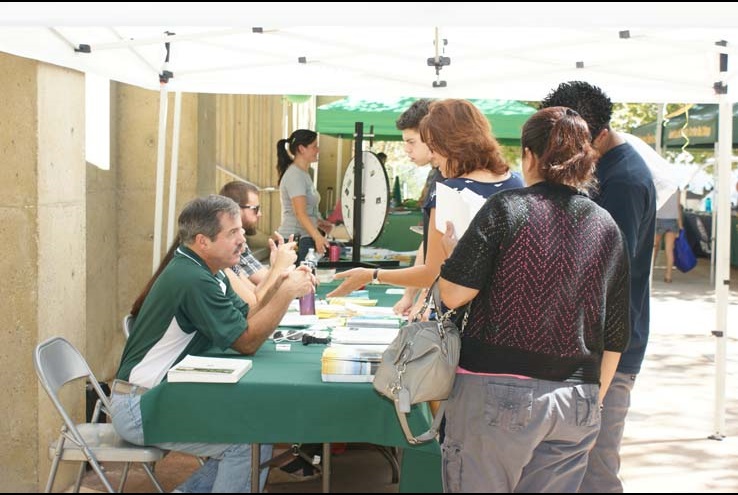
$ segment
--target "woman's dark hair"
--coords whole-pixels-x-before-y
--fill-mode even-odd
[[[130,311],[131,316],[136,317],[140,311],[145,299],[150,291],[153,285],[164,269],[172,259],[177,248],[180,244],[180,238],[177,236],[162,260],[156,271],[150,279],[145,287],[134,302]]]
[[[433,151],[447,158],[447,177],[459,177],[475,170],[488,170],[496,174],[505,174],[510,169],[501,154],[500,146],[493,136],[489,122],[479,109],[467,100],[457,99],[434,100],[430,105],[428,114],[421,120],[419,129],[422,141]]]
[[[298,129],[293,132],[288,139],[280,139],[277,143],[277,156],[278,184],[280,183],[283,176],[295,156],[299,146],[308,146],[314,142],[317,138],[317,133],[313,131],[305,129]],[[289,144],[286,149],[285,144]],[[289,154],[287,149],[289,149]]]
[[[597,186],[594,173],[599,155],[591,145],[589,129],[584,119],[576,112],[569,108],[559,106],[542,109],[533,114],[523,126],[521,144],[523,150],[528,149],[538,158],[538,169],[541,175],[546,181],[561,184],[591,192]]]

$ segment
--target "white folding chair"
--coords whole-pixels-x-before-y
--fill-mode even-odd
[[[89,463],[109,492],[115,492],[100,463],[109,462],[121,462],[125,463],[118,490],[123,489],[131,463],[140,463],[157,490],[162,494],[163,490],[152,470],[150,464],[159,460],[164,456],[165,451],[155,447],[133,445],[120,438],[110,423],[94,423],[99,416],[102,407],[110,415],[110,401],[103,391],[84,358],[72,344],[62,337],[53,337],[41,343],[35,348],[34,363],[38,378],[64,422],[62,426],[59,438],[50,445],[49,452],[52,463],[45,493],[51,492],[60,461],[72,461],[81,462],[75,486],[75,493],[79,491],[86,464]],[[91,384],[98,396],[98,400],[92,419],[93,423],[77,423],[71,418],[60,400],[59,392],[65,384],[84,378]]]

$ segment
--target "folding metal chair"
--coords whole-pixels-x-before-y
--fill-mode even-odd
[[[73,345],[62,337],[53,337],[41,343],[36,347],[34,355],[34,365],[40,382],[63,420],[59,438],[50,445],[49,452],[52,463],[45,493],[51,492],[60,461],[75,461],[80,463],[74,491],[79,491],[86,464],[89,463],[109,492],[115,492],[100,463],[109,462],[124,462],[125,466],[120,480],[119,491],[123,490],[131,463],[140,463],[146,472],[158,492],[162,493],[163,489],[154,474],[150,464],[163,458],[165,451],[156,447],[140,446],[128,443],[117,435],[111,423],[95,423],[102,409],[110,415],[110,401],[101,388],[85,359]],[[99,397],[92,419],[93,423],[77,423],[71,419],[59,398],[59,392],[65,384],[84,378],[91,384]]]
[[[135,316],[129,313],[129,314],[125,315],[122,322],[122,328],[126,339],[128,339],[131,331],[135,322]]]

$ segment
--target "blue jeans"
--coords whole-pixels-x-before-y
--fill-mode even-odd
[[[176,489],[188,493],[250,493],[251,444],[225,444],[203,443],[167,442],[154,445],[159,448],[192,454],[209,458],[206,463],[181,485]],[[128,442],[139,445],[145,445],[142,419],[140,405],[141,395],[129,394],[112,394],[112,422],[118,434]],[[270,458],[272,453],[272,444],[261,445],[261,460]],[[265,488],[268,470],[263,469],[260,474],[260,491]]]
[[[603,402],[602,419],[602,426],[596,442],[589,455],[589,461],[580,490],[581,493],[623,493],[622,483],[618,476],[621,462],[619,452],[623,435],[626,416],[630,406],[630,397],[637,375],[616,372],[606,394]]]

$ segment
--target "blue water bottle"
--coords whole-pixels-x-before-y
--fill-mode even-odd
[[[705,210],[706,212],[710,212],[712,211],[711,198],[712,197],[707,197],[705,200]]]

